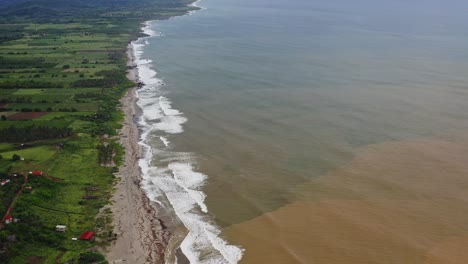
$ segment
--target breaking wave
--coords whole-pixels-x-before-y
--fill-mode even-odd
[[[138,78],[143,84],[137,92],[138,105],[142,110],[142,114],[137,122],[141,130],[140,144],[144,149],[144,156],[140,159],[139,164],[142,171],[142,187],[149,198],[160,205],[174,212],[187,229],[188,233],[180,245],[182,251],[191,263],[215,264],[226,263],[232,264],[240,262],[244,250],[236,246],[230,245],[220,237],[221,230],[213,223],[208,214],[208,209],[205,203],[206,194],[201,190],[208,178],[207,175],[195,171],[193,154],[171,151],[170,136],[184,132],[183,125],[188,120],[182,112],[174,108],[163,90],[163,81],[157,78],[157,73],[152,66],[152,60],[144,58],[144,49],[151,37],[163,36],[152,29],[148,21],[141,30],[149,36],[132,42],[133,50],[138,71]]]

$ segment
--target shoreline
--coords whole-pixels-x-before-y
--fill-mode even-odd
[[[129,44],[127,50],[128,61],[127,62],[128,69],[127,74],[127,78],[135,83],[135,86],[129,89],[124,97],[120,100],[121,104],[121,109],[124,114],[124,120],[122,129],[120,131],[120,138],[119,143],[125,148],[124,162],[116,176],[119,180],[115,187],[116,189],[112,199],[113,203],[108,207],[112,210],[113,216],[113,227],[116,238],[105,250],[106,259],[111,263],[165,263],[165,250],[172,233],[162,220],[158,216],[163,213],[158,211],[146,195],[140,185],[142,179],[141,174],[141,169],[138,162],[142,154],[142,147],[138,144],[140,133],[134,118],[139,115],[140,110],[136,104],[137,100],[136,92],[139,83],[138,78],[138,71],[136,67],[132,44]]]
[[[127,72],[126,77],[135,84],[126,93],[120,100],[121,105],[120,109],[124,114],[123,126],[119,131],[119,142],[124,148],[124,161],[116,176],[118,180],[114,187],[115,191],[112,197],[111,204],[103,209],[108,208],[112,211],[112,222],[114,238],[109,246],[101,250],[110,264],[125,263],[137,264],[142,263],[166,263],[166,261],[184,264],[188,264],[189,260],[181,251],[177,230],[180,228],[168,211],[150,200],[141,186],[142,178],[142,170],[139,163],[144,154],[144,148],[140,143],[141,130],[138,126],[138,119],[142,114],[142,110],[137,104],[137,90],[144,84],[140,81],[133,44],[136,39],[127,44]],[[196,8],[182,15],[190,15],[195,11],[203,9],[196,5],[201,0],[195,0],[186,6]],[[143,21],[142,25],[147,25],[154,20]],[[147,35],[151,35],[151,32],[145,32],[143,26],[142,31]]]

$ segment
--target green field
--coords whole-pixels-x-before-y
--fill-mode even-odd
[[[5,7],[0,4],[0,179],[15,179],[14,183],[0,190],[0,216],[2,216],[16,190],[23,183],[12,175],[16,172],[24,176],[33,170],[43,170],[44,176],[29,176],[27,184],[33,190],[23,191],[10,214],[21,221],[6,226],[0,233],[0,263],[105,263],[98,254],[83,262],[89,248],[108,245],[114,236],[109,220],[109,212],[97,218],[99,209],[109,202],[115,178],[112,173],[117,170],[108,164],[121,164],[122,148],[116,147],[111,149],[110,161],[102,158],[103,144],[115,145],[116,137],[103,137],[104,134],[116,135],[123,119],[122,113],[117,112],[118,100],[133,83],[126,79],[126,46],[131,41],[143,35],[140,31],[141,23],[148,20],[163,19],[182,14],[193,8],[186,7],[192,0],[156,0],[122,1],[84,0],[73,1],[57,0],[30,0],[27,5],[20,2]],[[96,231],[98,240],[89,242],[70,240],[87,230]],[[58,224],[68,225],[66,233],[56,233],[53,228]],[[16,242],[6,241],[9,235],[16,235]],[[23,116],[25,120],[15,120],[18,115]],[[41,116],[34,112],[48,112]]]
[[[26,160],[22,161],[18,161],[18,163],[22,162],[35,164],[39,164],[49,159],[54,155],[56,151],[54,147],[52,146],[40,146],[38,147],[28,148],[24,149],[12,150],[4,152],[0,152],[0,156],[1,155],[6,158],[11,157],[15,154],[19,155],[20,156]]]

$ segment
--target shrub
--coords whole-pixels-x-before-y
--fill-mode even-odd
[[[19,155],[15,154],[13,154],[12,159],[13,161],[17,161],[21,159],[21,157]]]
[[[105,257],[101,254],[96,252],[83,252],[85,253],[81,253],[79,259],[78,263],[81,264],[98,263],[102,263],[105,261]]]

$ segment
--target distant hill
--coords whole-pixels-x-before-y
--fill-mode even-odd
[[[62,17],[95,17],[107,11],[150,10],[154,10],[160,8],[174,8],[186,6],[194,0],[0,0],[0,23],[9,23],[9,18],[14,17],[32,18],[34,19],[38,18],[42,19],[46,18],[50,19]]]
[[[165,6],[186,4],[194,1],[189,0],[181,0],[177,1],[171,0],[0,0],[0,8],[10,7],[14,5],[20,5],[25,3],[28,5],[36,5],[52,7],[68,7],[72,6],[77,7],[81,7],[85,6],[90,7],[94,6],[107,7],[138,6],[153,5],[163,5]]]

